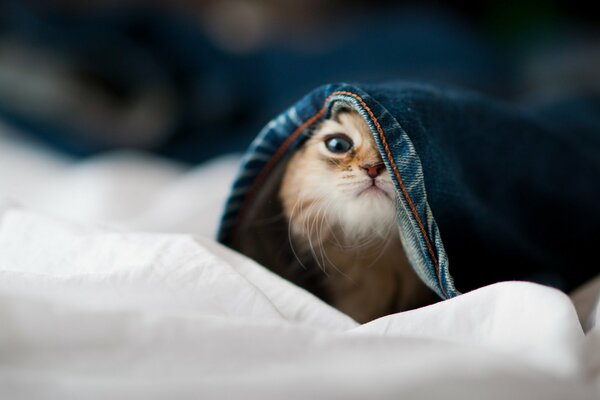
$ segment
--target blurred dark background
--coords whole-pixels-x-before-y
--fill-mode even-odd
[[[263,125],[309,90],[328,81],[419,80],[444,85],[464,87],[515,102],[544,101],[600,90],[600,19],[592,2],[543,1],[535,2],[433,2],[281,0],[157,0],[31,1],[2,2],[0,6],[0,120],[58,151],[81,157],[119,148],[142,149],[185,162],[197,163],[222,153],[243,150]]]

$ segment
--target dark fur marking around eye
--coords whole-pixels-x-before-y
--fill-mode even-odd
[[[335,158],[323,156],[320,155],[319,158],[322,162],[326,163],[330,168],[338,170],[344,172],[349,172],[353,171],[352,166],[348,163],[351,161],[351,157],[345,157],[341,159],[339,158]]]
[[[323,162],[327,164],[329,167],[334,168],[339,168],[340,166],[340,160],[333,158],[320,155],[319,154],[319,159]]]

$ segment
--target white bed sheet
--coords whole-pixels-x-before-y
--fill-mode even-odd
[[[147,155],[124,153],[108,155],[78,163],[41,150],[5,134],[0,134],[0,255],[0,399],[175,398],[304,399],[422,398],[505,399],[600,399],[600,329],[597,325],[600,280],[593,281],[571,297],[550,288],[523,282],[502,282],[426,308],[388,316],[361,326],[329,306],[244,257],[212,241],[220,211],[237,163],[236,157],[227,157],[190,170]]]

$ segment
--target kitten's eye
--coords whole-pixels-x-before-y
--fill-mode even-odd
[[[325,139],[325,145],[330,152],[339,154],[348,152],[353,146],[352,140],[347,136],[343,134],[336,134]]]

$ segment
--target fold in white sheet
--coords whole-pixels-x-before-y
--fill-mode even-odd
[[[530,283],[512,282],[496,284],[426,308],[388,316],[361,326],[304,291],[277,277],[253,262],[207,239],[178,234],[131,233],[72,223],[43,216],[25,210],[6,207],[0,218],[0,393],[2,398],[241,398],[245,399],[370,398],[432,398],[437,395],[468,399],[495,398],[593,399],[599,395],[600,329],[594,328],[585,335],[570,297],[555,290]]]
[[[215,236],[222,210],[238,165],[239,156],[227,155],[191,168],[142,152],[120,151],[96,156],[79,161],[67,158],[51,152],[7,131],[0,121],[0,197],[48,214],[88,223],[97,223],[130,230],[145,230],[165,232],[191,233],[211,238]]]
[[[9,199],[0,203],[0,399],[262,399],[518,399],[600,399],[600,346],[599,307],[600,279],[593,281],[570,297],[552,289],[528,283],[499,283],[423,309],[388,316],[361,326],[304,291],[211,240],[238,160],[231,156],[189,169],[151,156],[134,153],[116,153],[76,162],[37,148],[5,133],[0,125],[0,196]]]

